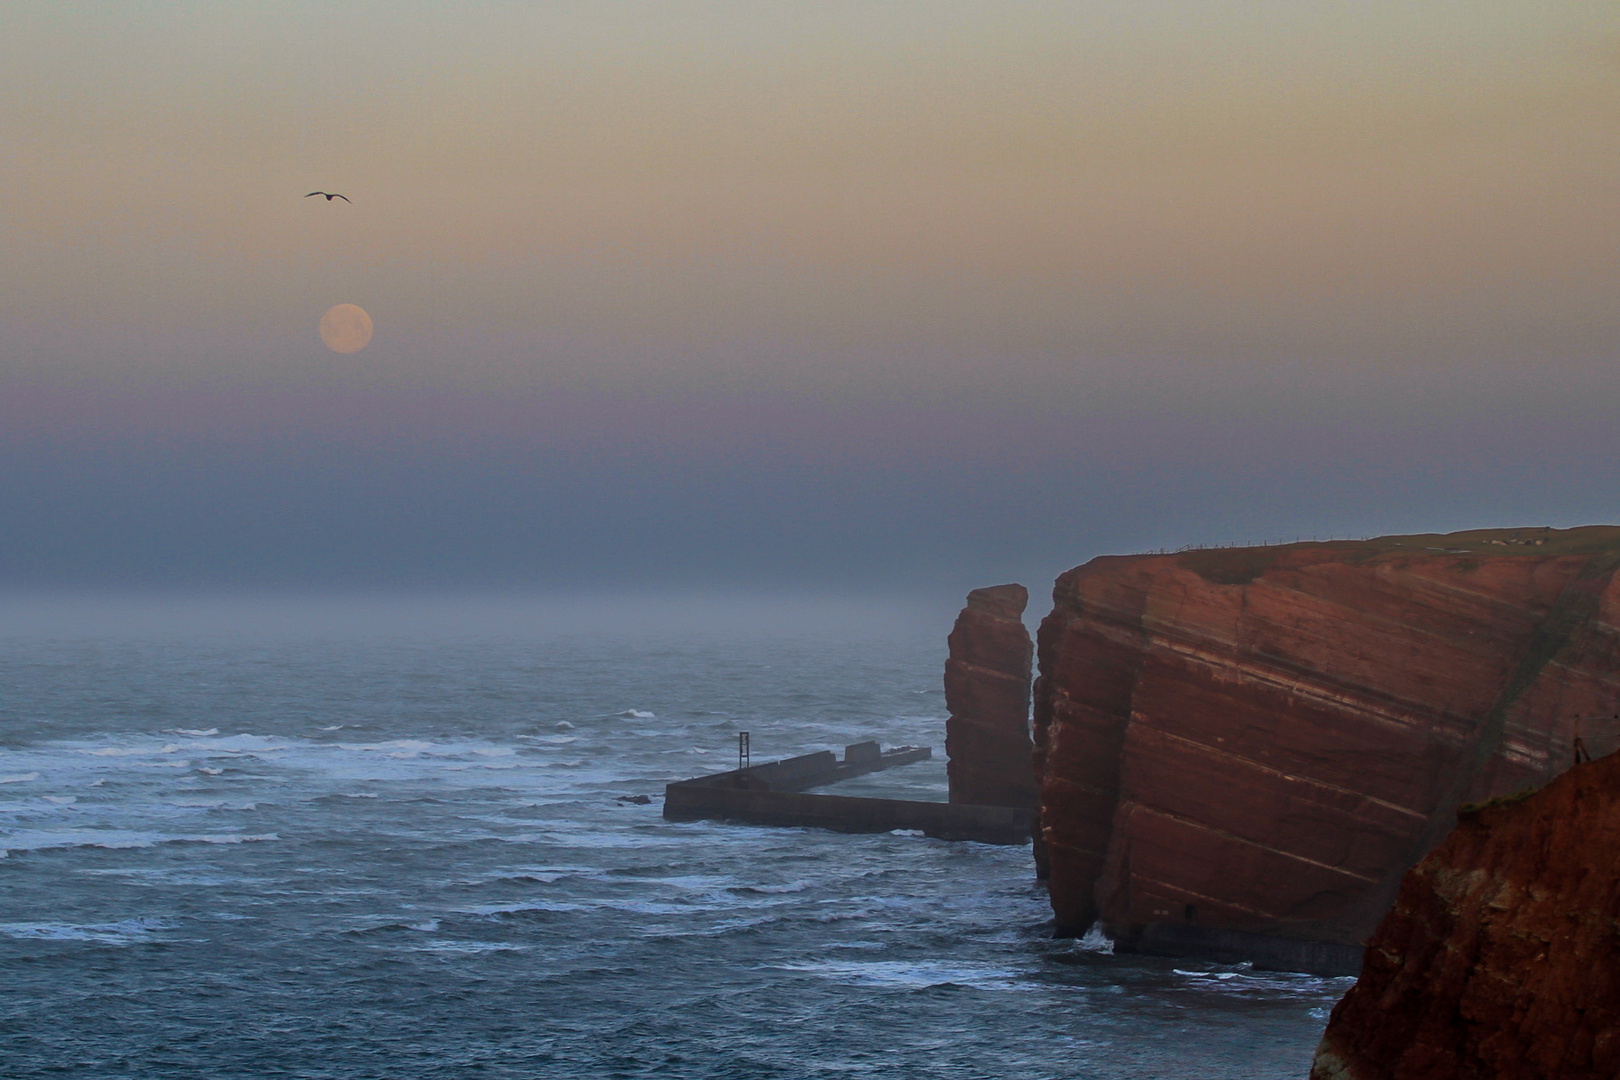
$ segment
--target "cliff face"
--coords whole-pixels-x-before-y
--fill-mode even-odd
[[[1620,755],[1576,767],[1530,798],[1462,814],[1454,833],[1405,877],[1396,903],[1369,943],[1360,980],[1335,1008],[1315,1061],[1312,1080],[1455,1080],[1496,1077],[1608,1080],[1620,1074],[1620,867]]]
[[[1163,932],[1242,931],[1356,946],[1394,900],[1401,875],[1450,830],[1457,807],[1548,780],[1569,765],[1575,716],[1620,713],[1620,527],[1491,532],[1096,559],[1061,576],[1054,591],[1054,609],[1041,626],[1035,721],[1041,833],[1059,929],[1080,933],[1097,917],[1125,948]],[[1594,751],[1612,749],[1614,723],[1586,732]]]
[[[1013,584],[973,590],[949,637],[949,655],[945,671],[946,702],[949,713],[946,741],[950,802],[1033,808],[1036,794],[1029,721],[1033,646],[1021,618],[1029,596],[1024,586]]]

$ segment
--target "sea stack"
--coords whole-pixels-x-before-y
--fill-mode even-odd
[[[1097,919],[1121,949],[1256,959],[1274,944],[1273,966],[1355,973],[1362,943],[1393,902],[1403,874],[1450,832],[1458,806],[1545,783],[1570,766],[1578,718],[1620,714],[1620,527],[1508,530],[1098,558],[1059,577],[1052,612],[1041,624],[1034,715],[1040,791],[1038,851],[1049,861],[1050,896],[1059,932],[1082,933]],[[1589,721],[1584,738],[1594,754],[1614,748],[1615,724]]]
[[[948,638],[949,654],[945,669],[949,798],[952,803],[1033,808],[1037,798],[1030,731],[1031,680],[1033,644],[1021,617],[1029,599],[1025,586],[1010,584],[972,590]]]
[[[1620,755],[1577,766],[1537,793],[1465,810],[1445,842],[1404,877],[1397,901],[1369,942],[1359,981],[1335,1007],[1314,1063],[1311,1080],[1458,1080],[1479,1077],[1609,1080],[1620,1075],[1620,864]]]

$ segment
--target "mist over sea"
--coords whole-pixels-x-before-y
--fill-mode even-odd
[[[737,731],[750,730],[756,761],[866,740],[933,745],[934,761],[838,785],[838,792],[945,800],[943,665],[951,602],[807,597],[504,598],[444,596],[333,598],[14,597],[0,601],[0,1068],[6,1078],[195,1077],[869,1077],[1302,1078],[1330,1007],[1350,981],[1258,973],[1243,967],[1113,956],[1102,941],[1055,941],[1028,850],[896,835],[860,836],[661,819],[664,783],[733,766]]]

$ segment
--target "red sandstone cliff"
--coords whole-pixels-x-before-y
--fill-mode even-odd
[[[1012,584],[973,590],[948,639],[949,653],[945,671],[946,702],[949,713],[946,741],[950,802],[1032,808],[1037,800],[1029,723],[1033,644],[1021,618],[1029,596],[1023,585]]]
[[[1446,841],[1404,877],[1396,903],[1369,943],[1360,979],[1334,1010],[1311,1074],[1313,1080],[1459,1080],[1481,1078],[1611,1080],[1620,1073],[1620,761],[1620,755],[1576,767],[1527,800],[1511,800],[1463,815]]]
[[[1620,527],[1489,532],[1094,559],[1057,580],[1053,610],[1040,627],[1034,718],[1042,845],[1059,930],[1080,932],[1098,917],[1125,949],[1166,936],[1238,930],[1356,947],[1390,906],[1402,875],[1450,830],[1457,806],[1545,782],[1568,766],[1575,716],[1620,713]]]

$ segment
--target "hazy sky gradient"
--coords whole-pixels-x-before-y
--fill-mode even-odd
[[[8,4],[0,19],[0,582],[27,583],[614,583],[1031,582],[1105,550],[1283,536],[1616,520],[1620,307],[1620,8],[1584,3],[941,3],[384,4]],[[314,330],[322,310],[358,302],[377,323],[371,347],[349,358],[324,351]],[[346,192],[354,205],[299,198],[313,188]]]

